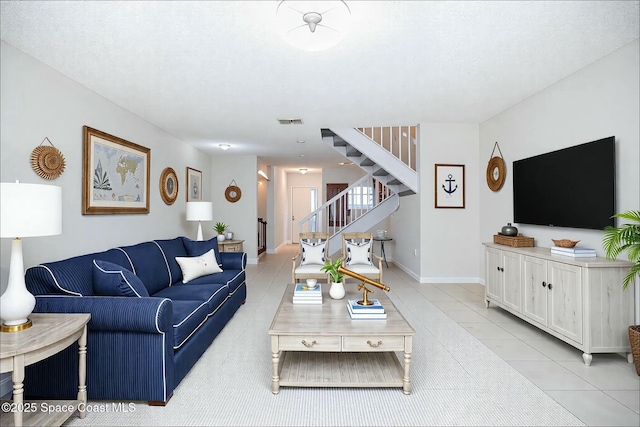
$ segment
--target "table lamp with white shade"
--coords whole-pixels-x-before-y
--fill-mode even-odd
[[[195,240],[202,241],[203,237],[201,222],[204,221],[209,221],[213,220],[212,202],[186,202],[186,221],[198,221],[198,226],[197,239]]]
[[[30,237],[57,235],[62,233],[62,206],[61,187],[48,185],[18,183],[0,183],[0,238],[12,238],[10,267],[7,288],[0,298],[0,317],[3,321],[1,327],[2,332],[14,332],[29,328],[32,324],[28,318],[35,306],[35,297],[27,290],[24,277],[24,268],[21,237]]]

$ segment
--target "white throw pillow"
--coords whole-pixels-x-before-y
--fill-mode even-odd
[[[302,256],[301,265],[318,264],[324,264],[325,260],[324,254],[326,243],[326,241],[319,242],[315,244],[309,243],[302,241],[301,244]]]
[[[359,244],[352,242],[346,242],[347,254],[346,265],[372,265],[370,253],[371,249],[371,240],[367,240]]]
[[[223,271],[219,266],[216,260],[214,249],[212,249],[202,255],[197,257],[174,257],[182,270],[183,278],[182,282],[186,283],[197,278],[214,273],[218,273]]]

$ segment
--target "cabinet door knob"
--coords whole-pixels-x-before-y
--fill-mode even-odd
[[[500,271],[500,267],[498,265],[497,270],[498,271]]]
[[[501,272],[504,272],[504,268],[501,268]]]
[[[552,285],[550,282],[548,285],[548,289],[551,290],[552,289]]]
[[[546,282],[543,281],[542,283],[542,287],[546,287]]]

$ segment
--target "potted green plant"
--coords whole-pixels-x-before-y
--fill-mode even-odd
[[[228,227],[225,223],[221,222],[216,222],[213,228],[218,234],[218,242],[221,242],[225,240],[225,236],[224,234]]]
[[[344,275],[338,271],[339,268],[342,264],[342,258],[339,258],[334,261],[326,260],[321,270],[326,273],[328,273],[332,282],[330,287],[329,294],[333,299],[341,299],[345,296],[344,281]]]
[[[612,216],[616,218],[624,219],[630,222],[617,227],[606,226],[603,237],[603,246],[607,258],[616,259],[621,253],[626,251],[628,258],[633,264],[623,281],[622,285],[625,290],[635,277],[640,277],[640,211],[631,210]],[[640,325],[631,325],[629,328],[629,339],[636,371],[640,377]],[[640,314],[636,312],[636,321]]]

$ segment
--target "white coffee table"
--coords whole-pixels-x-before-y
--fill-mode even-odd
[[[401,387],[405,395],[411,393],[410,366],[414,330],[383,291],[377,290],[369,297],[379,299],[388,315],[386,320],[351,320],[346,307],[348,297],[361,299],[362,294],[356,290],[357,284],[350,283],[346,286],[347,290],[345,298],[338,300],[331,299],[328,294],[328,286],[323,283],[323,305],[293,305],[292,300],[294,284],[288,285],[268,332],[271,337],[271,346],[273,369],[272,392],[277,395],[281,386],[314,387]],[[404,365],[400,361],[395,352],[402,352]]]

